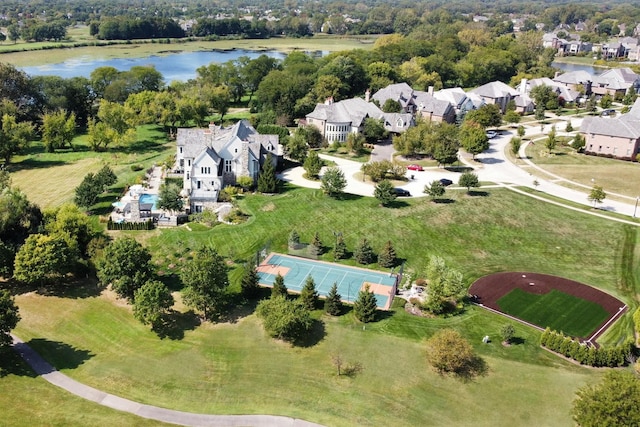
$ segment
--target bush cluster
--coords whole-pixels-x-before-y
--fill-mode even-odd
[[[152,219],[142,222],[125,222],[119,223],[115,222],[110,218],[107,223],[107,229],[110,230],[151,230],[155,227],[154,223]]]
[[[608,348],[600,347],[598,348],[585,345],[560,332],[552,331],[548,327],[541,336],[541,345],[552,351],[563,355],[585,365],[597,367],[618,367],[623,366],[627,363],[626,358],[631,350],[630,343]]]

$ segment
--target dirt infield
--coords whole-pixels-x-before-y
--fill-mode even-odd
[[[605,330],[604,326],[610,324],[613,318],[623,313],[627,309],[624,303],[610,295],[597,289],[569,279],[543,274],[524,272],[505,272],[485,276],[479,279],[470,286],[469,293],[475,302],[492,309],[501,312],[497,302],[502,297],[517,288],[529,293],[543,295],[554,289],[562,292],[600,305],[610,314],[609,318],[602,323],[591,336],[587,337],[586,341],[594,340]]]

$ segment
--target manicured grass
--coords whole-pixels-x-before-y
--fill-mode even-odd
[[[585,338],[595,331],[596,327],[608,318],[609,314],[600,305],[562,292],[554,289],[545,294],[541,295],[526,292],[521,289],[515,289],[499,299],[497,303],[503,312],[544,328],[548,327],[557,331],[561,331],[570,336]]]
[[[116,197],[125,186],[134,183],[142,178],[145,169],[155,163],[160,164],[175,151],[174,145],[168,142],[162,129],[155,126],[143,126],[138,128],[138,139],[131,147],[113,147],[104,152],[90,151],[85,134],[77,137],[73,140],[74,150],[63,150],[53,153],[47,153],[40,142],[34,142],[26,154],[13,157],[8,169],[11,173],[13,183],[27,194],[28,199],[43,208],[54,207],[73,200],[75,189],[89,172],[95,173],[105,164],[109,165],[120,179],[114,187],[117,193],[111,196]],[[130,166],[139,164],[144,167],[143,171],[134,172]],[[114,200],[110,199],[107,204]]]
[[[569,147],[558,146],[550,156],[544,146],[544,140],[539,140],[533,145],[529,144],[526,150],[526,154],[532,162],[551,173],[586,186],[591,187],[595,184],[602,186],[606,192],[612,192],[632,197],[638,197],[637,182],[640,182],[640,167],[637,163],[577,153]]]
[[[119,427],[124,426],[167,426],[167,424],[149,420],[98,405],[68,393],[38,377],[34,374],[22,359],[12,350],[0,351],[0,410],[2,414],[0,425],[16,427],[49,426],[71,426],[84,427],[94,425]]]
[[[133,319],[130,308],[116,302],[107,293],[101,296],[88,295],[83,298],[47,297],[28,293],[17,298],[24,317],[16,332],[62,371],[83,382],[138,401],[181,410],[211,413],[263,413],[295,416],[330,426],[429,425],[566,425],[570,423],[568,411],[574,390],[589,381],[598,379],[601,373],[567,363],[538,347],[539,332],[516,323],[517,345],[506,348],[499,343],[498,332],[506,319],[473,307],[460,316],[452,319],[428,319],[413,317],[400,310],[363,330],[350,313],[338,318],[324,318],[324,327],[317,328],[310,346],[294,347],[272,340],[265,335],[255,316],[239,312],[231,323],[194,325],[183,317],[184,338],[179,340],[161,339]],[[488,374],[469,382],[438,376],[425,362],[423,340],[441,327],[454,327],[469,339],[488,365]],[[341,354],[346,361],[361,363],[364,371],[352,378],[337,377],[330,357],[334,354]],[[480,339],[487,334],[494,336],[495,343],[484,345]]]

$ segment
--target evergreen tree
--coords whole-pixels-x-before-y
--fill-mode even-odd
[[[354,314],[358,320],[364,323],[368,323],[374,321],[376,312],[377,306],[376,298],[374,293],[370,291],[369,285],[367,284],[364,290],[360,291],[357,299],[354,303]]]
[[[259,279],[257,271],[253,266],[247,265],[244,272],[243,276],[241,280],[241,286],[242,294],[247,298],[254,298],[258,295],[259,287]]]
[[[374,261],[375,255],[367,239],[365,238],[360,245],[356,248],[354,252],[354,256],[357,262],[364,265],[373,263]]]
[[[284,278],[278,273],[273,284],[271,295],[271,299],[272,298],[279,296],[287,297],[288,293],[288,291],[284,283]]]
[[[342,308],[341,296],[337,290],[337,283],[335,281],[326,297],[325,304],[325,310],[329,315],[336,316],[340,315]]]
[[[117,177],[112,169],[108,165],[104,165],[96,174],[95,177],[101,186],[103,191],[107,188],[113,185],[117,182]]]
[[[337,260],[345,258],[347,251],[346,243],[345,243],[343,238],[342,235],[339,235],[336,240],[336,245],[334,249],[334,259]]]
[[[316,306],[318,299],[318,293],[316,289],[315,283],[312,276],[308,276],[300,294],[300,301],[306,308],[310,310],[314,310]]]
[[[300,242],[300,237],[296,230],[292,230],[289,235],[288,240],[288,245],[291,246],[297,246]]]
[[[310,151],[304,162],[303,166],[306,172],[308,178],[314,179],[317,178],[322,167],[322,161],[316,151]]]
[[[382,250],[378,256],[378,262],[379,266],[386,268],[393,267],[396,263],[397,259],[395,250],[390,240],[386,242],[386,243]]]
[[[258,179],[257,188],[259,192],[264,193],[277,193],[277,183],[276,172],[275,168],[273,164],[272,155],[268,154],[265,160],[259,175]]]
[[[323,252],[323,245],[321,240],[320,240],[318,232],[316,232],[311,242],[311,244],[309,248],[311,255],[316,256],[321,255]]]

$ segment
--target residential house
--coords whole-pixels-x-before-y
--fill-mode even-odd
[[[494,81],[481,86],[470,91],[470,93],[475,94],[482,98],[486,104],[494,104],[499,106],[501,112],[504,113],[509,102],[516,99],[514,98],[520,94],[516,90],[504,83],[499,81]]]
[[[613,68],[595,77],[594,75],[591,87],[592,92],[598,95],[603,95],[608,94],[614,97],[617,95],[622,96],[626,94],[631,87],[634,87],[637,93],[640,88],[640,76],[634,72],[629,68]]]
[[[574,71],[561,74],[558,73],[552,80],[557,83],[564,86],[569,88],[575,91],[584,91],[586,95],[591,95],[591,87],[593,76],[589,73],[585,71],[580,70],[578,71]]]
[[[200,212],[207,208],[216,207],[219,191],[228,185],[234,185],[240,176],[249,176],[256,182],[260,169],[270,153],[275,166],[281,155],[281,148],[278,135],[261,135],[245,120],[241,120],[231,127],[224,128],[213,124],[204,129],[188,128],[179,128],[177,134],[177,147],[175,172],[183,175],[183,194],[189,197],[190,212]]]
[[[522,94],[530,94],[531,90],[538,86],[546,86],[551,87],[558,97],[567,102],[572,103],[577,101],[580,96],[579,92],[549,78],[543,77],[545,78],[527,79],[522,79],[521,83],[515,88]]]
[[[317,127],[327,142],[345,142],[349,133],[362,133],[366,117],[382,120],[387,130],[394,133],[401,133],[414,124],[413,113],[385,113],[376,105],[361,98],[353,98],[336,102],[330,99],[323,104],[317,104],[313,112],[306,115],[306,123]]]
[[[467,112],[478,108],[483,105],[482,99],[475,97],[476,102],[460,87],[455,88],[442,89],[433,93],[433,96],[437,99],[450,103],[453,107],[457,116],[464,116]]]
[[[390,99],[399,103],[403,113],[414,113],[416,107],[414,90],[408,84],[403,82],[403,83],[392,84],[375,92],[371,98],[377,102],[382,109],[383,105]],[[369,101],[369,98],[364,100]]]
[[[585,117],[580,128],[580,132],[585,138],[585,153],[628,160],[635,160],[640,150],[640,99],[638,99],[629,112],[613,118],[605,117]]]
[[[448,101],[436,98],[432,87],[430,87],[428,92],[419,91],[415,91],[416,115],[431,121],[440,122],[454,123],[456,118],[456,110],[452,104]]]

